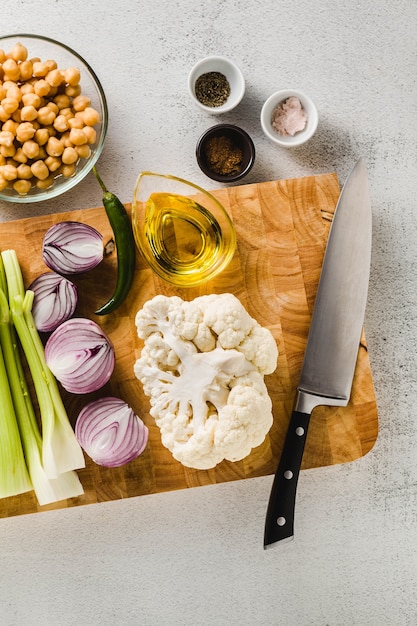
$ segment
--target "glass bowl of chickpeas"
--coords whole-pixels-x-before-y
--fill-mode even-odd
[[[105,95],[99,80],[91,67],[79,54],[64,44],[43,36],[23,34],[0,37],[0,200],[18,203],[44,201],[55,197],[74,187],[89,173],[101,154],[108,126],[108,109]]]

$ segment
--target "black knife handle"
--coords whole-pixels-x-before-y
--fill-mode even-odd
[[[276,542],[292,538],[294,533],[294,516],[296,493],[297,486],[310,418],[310,414],[300,412],[293,410],[291,417],[278,467],[273,482],[265,522],[264,547]]]

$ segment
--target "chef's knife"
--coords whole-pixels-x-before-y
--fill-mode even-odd
[[[370,196],[365,162],[361,157],[355,165],[344,185],[337,204],[328,239],[299,382],[294,406],[278,467],[274,478],[266,516],[264,540],[265,548],[277,542],[292,539],[294,534],[294,512],[297,486],[311,413],[318,405],[346,406],[349,401],[364,319],[370,270],[372,223]]]

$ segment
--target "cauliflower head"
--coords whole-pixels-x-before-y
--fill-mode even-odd
[[[137,314],[135,320],[138,336],[145,342],[141,354],[134,366],[135,375],[141,382],[151,405],[150,412],[160,430],[162,442],[183,465],[198,469],[211,469],[225,459],[231,461],[241,460],[263,442],[272,425],[272,404],[263,376],[272,373],[277,367],[278,349],[273,334],[250,316],[242,304],[234,295],[227,293],[201,296],[189,302],[178,297],[158,295],[147,302]]]

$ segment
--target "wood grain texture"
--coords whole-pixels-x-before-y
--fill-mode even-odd
[[[275,472],[294,400],[329,229],[340,190],[336,174],[239,186],[213,192],[229,212],[237,229],[238,249],[228,268],[215,280],[202,286],[186,289],[176,288],[155,276],[138,254],[136,276],[133,288],[126,302],[114,313],[103,318],[96,318],[92,312],[111,295],[116,277],[116,255],[108,256],[99,267],[76,279],[80,295],[77,315],[96,319],[113,342],[116,352],[116,366],[111,381],[99,393],[81,397],[62,392],[73,425],[81,407],[94,396],[115,394],[126,400],[150,427],[149,444],[140,458],[121,468],[109,469],[98,466],[86,458],[86,468],[78,472],[86,493],[81,497],[42,507],[38,506],[33,493],[0,500],[0,518],[130,497],[271,474]],[[257,321],[271,330],[279,347],[279,360],[276,372],[265,379],[273,402],[274,424],[266,440],[245,459],[236,463],[224,462],[211,470],[194,470],[182,467],[161,444],[159,432],[148,412],[149,403],[133,373],[133,364],[143,346],[135,333],[134,314],[149,299],[158,293],[180,296],[188,300],[203,294],[233,292]],[[346,407],[318,407],[313,413],[303,461],[303,469],[352,461],[366,454],[374,445],[378,432],[377,408],[365,337],[363,333],[350,404]],[[104,209],[100,207],[0,224],[0,249],[12,248],[17,251],[27,287],[36,275],[46,270],[41,257],[42,238],[47,228],[58,221],[79,220],[97,227],[107,242],[112,234]]]

